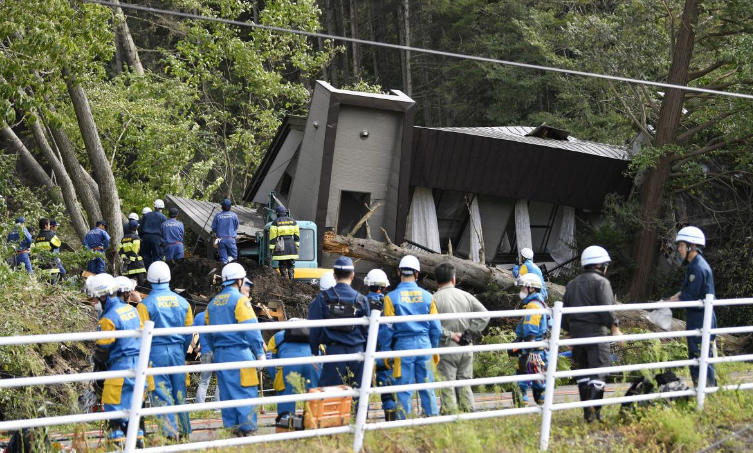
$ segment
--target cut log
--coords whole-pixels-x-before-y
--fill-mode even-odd
[[[324,236],[324,252],[341,254],[354,258],[363,259],[387,266],[396,267],[401,259],[407,255],[417,256],[421,264],[423,275],[434,278],[434,266],[444,262],[449,262],[455,266],[457,282],[486,292],[492,284],[501,290],[505,290],[513,286],[515,282],[510,271],[494,268],[452,256],[421,251],[398,246],[392,243],[384,243],[373,240],[349,237],[327,232]],[[659,332],[664,330],[647,319],[649,311],[643,310],[617,311],[617,316],[622,326],[645,329],[650,331]],[[721,340],[724,350],[741,351],[745,349],[745,338],[723,335]],[[548,282],[547,286],[549,301],[561,300],[565,292],[564,286]],[[687,329],[684,321],[672,318],[671,331],[681,331]]]

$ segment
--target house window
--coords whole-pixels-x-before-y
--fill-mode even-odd
[[[292,177],[286,172],[285,172],[279,184],[279,188],[276,192],[283,196],[287,197],[290,193],[292,182]]]
[[[549,260],[549,253],[557,244],[562,216],[562,212],[557,205],[532,201],[528,203],[529,211],[529,217],[533,250],[536,255],[535,260],[537,262]],[[505,264],[515,262],[518,255],[514,216],[511,215],[492,262],[494,264]]]
[[[466,194],[462,192],[438,189],[433,189],[433,193],[436,209],[441,249],[442,253],[448,253],[448,242],[451,241],[455,250],[457,249],[470,218],[469,210],[466,204]]]
[[[371,203],[371,194],[369,193],[346,191],[342,191],[341,194],[338,216],[337,229],[338,234],[347,235],[368,211],[368,207]],[[366,227],[364,224],[356,233],[353,237],[360,238],[366,238]]]

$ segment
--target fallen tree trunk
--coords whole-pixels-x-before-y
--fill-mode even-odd
[[[504,290],[513,286],[515,282],[510,271],[490,267],[452,256],[416,250],[398,246],[390,242],[384,243],[373,240],[356,238],[325,232],[323,248],[326,253],[337,253],[355,258],[363,259],[389,266],[396,267],[401,259],[407,255],[417,256],[422,266],[422,274],[434,277],[434,266],[447,261],[455,266],[457,282],[486,292],[492,285]],[[646,318],[650,311],[643,310],[617,311],[617,316],[623,326],[635,327],[657,332],[664,331]],[[726,335],[722,339],[725,350],[740,351],[745,348],[745,338]],[[550,302],[554,300],[561,300],[565,290],[564,286],[548,282],[547,287]],[[672,318],[671,331],[681,331],[687,329],[684,321]]]

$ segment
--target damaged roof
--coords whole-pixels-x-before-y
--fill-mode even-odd
[[[528,127],[502,127],[432,128],[414,127],[411,161],[410,185],[517,199],[533,200],[584,209],[600,210],[606,194],[615,193],[626,196],[632,187],[632,180],[625,174],[629,164],[629,156],[626,149],[610,145],[568,138],[564,140],[526,136],[536,128]]]
[[[182,215],[181,219],[194,233],[206,238],[211,235],[212,220],[217,213],[222,212],[220,204],[211,202],[194,200],[192,199],[169,195],[165,198],[168,206],[177,208]],[[237,205],[233,205],[231,211],[237,214],[239,221],[238,235],[253,238],[257,232],[263,232],[265,226],[263,217],[255,211],[249,208]]]

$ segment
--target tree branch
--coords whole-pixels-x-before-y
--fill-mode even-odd
[[[688,82],[698,79],[721,67],[727,63],[724,61],[718,61],[708,67],[698,71],[688,73]]]
[[[753,137],[753,134],[749,134],[734,140],[729,141],[725,141],[719,142],[715,144],[707,146],[698,150],[688,153],[683,156],[677,158],[677,159],[672,168],[676,168],[688,162],[694,157],[714,151],[726,146],[743,142]]]
[[[735,111],[730,111],[722,114],[706,122],[700,124],[688,130],[677,136],[677,141],[678,143],[686,141],[693,137],[697,133],[706,129],[712,126],[722,120],[726,118],[735,114]]]

